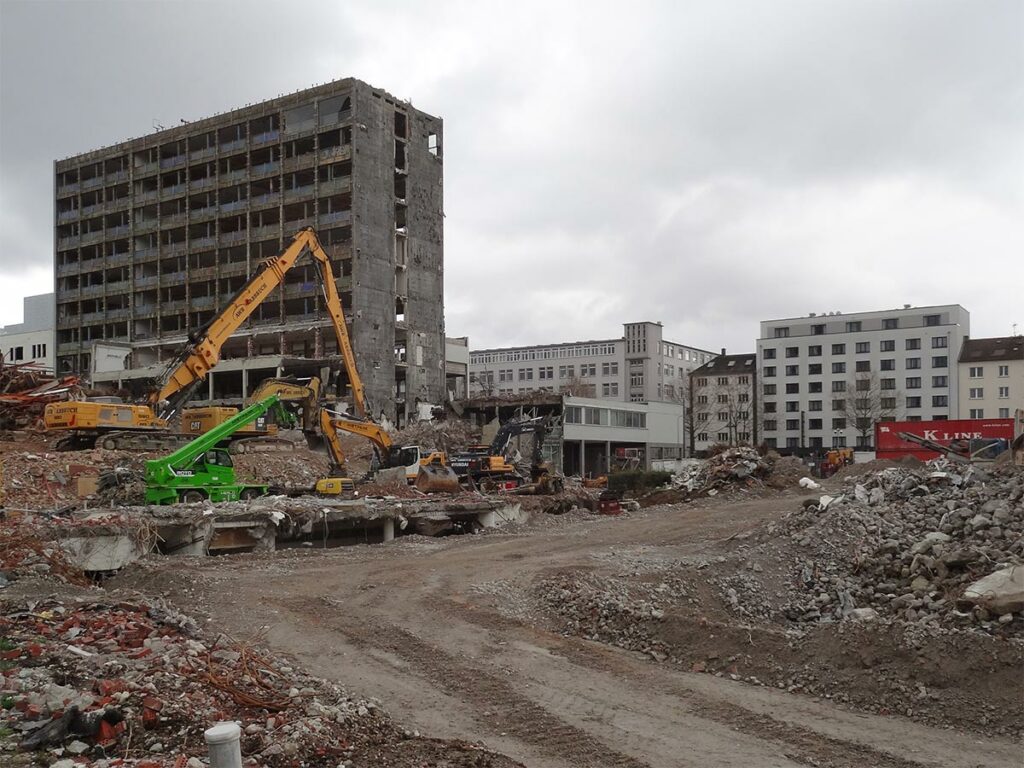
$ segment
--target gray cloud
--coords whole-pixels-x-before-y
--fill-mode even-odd
[[[918,2],[729,2],[606,4],[600,3],[288,4],[177,3],[13,3],[0,3],[0,167],[0,276],[9,277],[52,258],[51,160],[145,132],[155,117],[168,125],[349,74],[379,85],[445,119],[447,324],[450,334],[469,334],[475,347],[620,335],[624,320],[662,320],[670,338],[708,348],[752,349],[758,320],[838,309],[845,311],[956,301],[973,311],[973,335],[1003,335],[1019,317],[1024,184],[1024,56],[1021,44],[1024,8],[1018,3]]]

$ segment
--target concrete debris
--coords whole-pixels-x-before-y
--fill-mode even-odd
[[[46,404],[81,398],[83,394],[78,378],[74,376],[55,378],[52,373],[44,369],[36,363],[10,364],[0,359],[0,429],[19,429],[39,427]]]
[[[835,621],[850,618],[854,609],[867,607],[893,619],[934,627],[951,623],[993,627],[1001,614],[1021,612],[1024,604],[1024,473],[1012,468],[989,472],[937,460],[917,469],[903,466],[847,477],[844,494],[835,498],[826,497],[787,516],[760,534],[766,546],[784,536],[801,547],[801,559],[793,564],[795,589],[783,611],[789,620],[799,622]]]
[[[1013,621],[1012,614],[1024,611],[1024,565],[1014,565],[995,572],[969,585],[961,595],[960,602],[966,610],[974,606],[979,606],[994,615],[998,615],[1001,623],[1008,623]],[[1010,615],[1009,621],[1003,621],[1006,615]]]
[[[218,721],[232,721],[240,724],[246,764],[280,768],[299,765],[425,765],[391,758],[395,751],[387,746],[401,743],[405,752],[417,745],[371,701],[353,698],[340,687],[308,675],[257,647],[203,634],[194,621],[156,600],[143,603],[125,601],[51,600],[4,605],[0,678],[0,730],[18,734],[18,741],[0,740],[0,763],[8,764],[5,749],[48,750],[48,756],[72,755],[52,764],[96,768],[118,765],[139,768],[175,768],[205,764],[204,730]],[[475,766],[506,766],[508,761],[492,761],[488,752],[476,749]],[[452,745],[456,753],[466,752],[466,745]],[[88,654],[71,653],[71,649],[87,650]]]

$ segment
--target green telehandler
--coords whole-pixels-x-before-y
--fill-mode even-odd
[[[242,410],[234,416],[163,458],[147,461],[145,467],[146,503],[157,505],[170,504],[178,502],[193,503],[208,499],[213,502],[234,501],[254,498],[268,493],[268,485],[237,484],[230,452],[226,448],[216,447],[229,436],[275,407],[280,399],[274,394]]]

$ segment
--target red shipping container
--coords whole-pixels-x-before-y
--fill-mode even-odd
[[[880,459],[899,459],[910,455],[926,461],[943,455],[898,437],[898,433],[907,432],[957,450],[966,456],[969,452],[971,441],[1002,440],[1008,446],[1013,437],[1013,419],[991,419],[881,422],[876,425],[875,435],[876,457]]]

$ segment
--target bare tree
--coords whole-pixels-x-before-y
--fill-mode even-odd
[[[897,419],[899,395],[896,389],[882,389],[882,383],[874,372],[863,372],[855,375],[846,394],[843,412],[849,423],[859,434],[859,446],[871,445],[875,426],[879,421]]]
[[[707,383],[708,376],[695,376],[692,372],[688,372],[684,378],[681,386],[674,389],[674,396],[671,401],[681,403],[684,408],[684,415],[682,421],[685,428],[690,454],[694,455],[696,448],[696,439],[698,434],[709,427],[711,414],[713,410],[711,388]]]
[[[596,384],[584,382],[577,376],[573,376],[567,380],[567,382],[559,387],[559,392],[572,396],[596,398]]]

